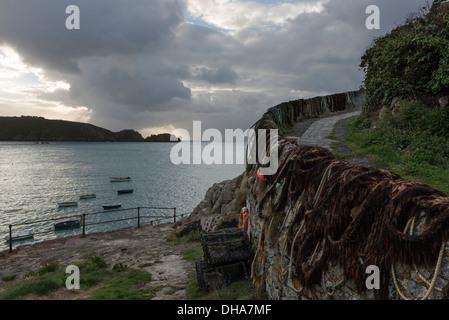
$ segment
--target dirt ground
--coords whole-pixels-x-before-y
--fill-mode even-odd
[[[118,263],[122,263],[137,269],[140,264],[151,264],[151,266],[140,268],[152,274],[152,280],[147,285],[151,287],[165,286],[157,294],[153,300],[175,300],[186,299],[185,287],[189,283],[191,275],[195,272],[194,262],[183,259],[181,252],[185,249],[198,245],[189,243],[174,244],[166,241],[167,237],[173,230],[173,224],[154,226],[148,225],[138,228],[134,227],[113,231],[86,235],[83,239],[82,235],[16,247],[12,252],[4,251],[0,252],[0,277],[10,274],[16,274],[18,278],[30,271],[38,270],[46,262],[56,261],[63,266],[68,266],[82,260],[89,255],[101,256],[110,267]],[[63,288],[52,292],[48,297],[29,297],[33,299],[62,300],[80,299],[84,297]]]

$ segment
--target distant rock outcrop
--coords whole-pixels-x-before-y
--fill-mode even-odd
[[[139,142],[144,141],[143,137],[142,136],[139,132],[136,131],[131,129],[126,129],[128,130],[123,130],[114,134],[115,137],[117,141],[126,142]]]
[[[150,142],[180,142],[181,140],[173,135],[166,133],[162,133],[164,134],[152,135],[149,137],[145,138],[145,141]]]

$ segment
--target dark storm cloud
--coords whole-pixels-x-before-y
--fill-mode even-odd
[[[93,56],[101,57],[113,54],[121,54],[126,55],[144,51],[151,52],[157,51],[173,38],[173,31],[183,20],[183,9],[178,1],[161,1],[135,0],[131,2],[119,0],[78,0],[74,2],[80,8],[80,30],[68,30],[65,26],[65,21],[69,15],[65,13],[66,7],[74,3],[70,0],[0,0],[0,42],[4,42],[16,48],[27,62],[33,65],[41,66],[46,69],[62,72],[79,72],[78,59]]]
[[[198,77],[200,80],[204,80],[212,84],[227,83],[232,83],[238,78],[238,74],[231,68],[227,66],[220,66],[219,68],[213,69],[202,67],[204,68],[200,68]]]
[[[175,97],[189,100],[191,93],[190,89],[185,87],[177,78],[185,72],[182,68],[176,68],[166,65],[161,61],[155,62],[154,59],[147,58],[142,61],[135,61],[131,64],[132,68],[127,68],[114,63],[108,64],[104,63],[100,64],[101,68],[99,68],[94,64],[83,72],[87,81],[86,83],[94,89],[96,93],[116,103],[124,105],[128,105],[136,111],[144,111],[148,109],[157,110],[160,105],[168,102]],[[80,84],[79,88],[75,87],[73,93],[77,95],[76,91],[85,90],[84,86]]]
[[[42,67],[50,78],[65,80],[71,84],[70,92],[58,90],[53,93],[40,94],[41,98],[58,101],[71,106],[87,106],[90,110],[92,123],[113,129],[158,127],[171,124],[180,127],[190,127],[193,120],[203,120],[204,127],[227,128],[246,128],[252,125],[267,108],[289,100],[358,89],[364,76],[359,69],[360,58],[375,38],[388,32],[424,4],[426,0],[331,0],[323,4],[324,11],[300,14],[281,27],[243,29],[230,33],[186,23],[186,0],[94,0],[63,1],[45,0],[0,0],[0,43],[6,43],[16,49],[29,64]],[[78,5],[81,12],[81,30],[72,31],[65,29],[65,8],[70,4]],[[368,5],[378,5],[381,11],[381,30],[368,30],[365,26]]]

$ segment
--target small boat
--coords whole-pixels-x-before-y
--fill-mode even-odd
[[[124,178],[118,177],[111,177],[110,180],[112,182],[126,182],[131,180],[131,178],[129,177],[122,177]]]
[[[111,204],[103,205],[103,208],[106,209],[116,209],[121,207],[121,203],[117,204]]]
[[[119,195],[120,194],[126,194],[133,193],[134,190],[132,189],[126,189],[124,190],[119,190],[117,191]]]
[[[57,223],[54,226],[55,230],[65,230],[75,228],[79,228],[80,226],[80,222],[77,220],[70,220],[72,221],[68,221]]]
[[[85,194],[87,195],[82,195],[78,198],[81,199],[89,199],[96,198],[96,194]]]
[[[22,240],[27,239],[33,238],[34,237],[34,233],[30,231],[31,232],[15,235],[13,235],[11,240],[14,241]],[[5,239],[7,241],[9,241],[9,236],[6,236]]]
[[[58,203],[58,206],[61,207],[71,207],[76,206],[79,204],[76,202],[61,202],[63,203]]]

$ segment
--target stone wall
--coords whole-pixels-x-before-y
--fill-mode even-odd
[[[251,238],[255,252],[252,268],[252,278],[257,285],[265,287],[271,299],[334,299],[349,300],[358,299],[438,299],[447,298],[449,287],[449,245],[447,241],[449,233],[449,199],[443,193],[416,182],[405,181],[399,176],[383,170],[361,166],[336,159],[327,149],[310,146],[299,146],[296,141],[280,136],[280,167],[277,173],[264,181],[258,178],[257,171],[259,165],[250,166],[245,174],[247,185],[247,205],[251,213],[250,220]],[[287,119],[291,119],[292,110],[284,103],[275,110],[270,110],[255,124],[256,128],[278,128],[282,133]],[[293,115],[314,115],[318,112],[329,112],[318,102],[326,99],[315,98],[301,104],[306,106],[306,112],[293,111]],[[345,107],[335,105],[331,111],[340,111],[349,107],[359,107],[363,100],[363,93],[350,93],[355,97],[356,105],[340,100]]]
[[[364,91],[347,93],[288,102],[269,109],[255,125],[255,129],[280,129],[279,152],[280,168],[274,176],[266,177],[267,181],[261,180],[256,173],[260,165],[248,165],[244,174],[236,180],[214,185],[207,193],[205,199],[185,222],[185,226],[195,224],[205,231],[212,231],[236,222],[239,210],[244,203],[241,195],[246,194],[246,205],[250,210],[250,228],[254,254],[251,277],[257,286],[264,287],[271,299],[439,299],[447,297],[449,289],[449,256],[448,252],[449,218],[449,199],[439,191],[417,183],[404,180],[399,176],[386,171],[350,163],[336,159],[327,149],[311,146],[299,146],[296,140],[282,135],[298,121],[335,112],[361,107],[364,102]]]

